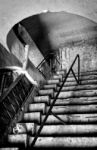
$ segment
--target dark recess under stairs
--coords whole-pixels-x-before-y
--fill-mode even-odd
[[[77,85],[77,84],[72,74],[70,74],[65,84],[60,93],[52,110],[52,112],[49,116],[40,134],[35,143],[34,148],[41,148],[39,149],[46,148],[80,148],[92,148],[96,147],[97,149],[97,71],[90,71],[86,72],[82,72],[81,75],[81,85]],[[39,90],[39,94],[38,95],[34,97],[34,102],[32,99],[32,103],[28,105],[28,110],[25,112],[23,117],[21,121],[17,123],[17,127],[13,129],[15,133],[11,133],[8,135],[8,139],[3,144],[1,147],[4,148],[10,147],[10,149],[18,149],[24,146],[24,148],[28,148],[34,149],[30,147],[33,141],[34,137],[38,130],[44,118],[47,113],[50,106],[51,105],[56,94],[64,78],[64,70],[61,71],[57,71],[56,75],[53,76],[52,79],[48,80],[47,82],[42,89]]]

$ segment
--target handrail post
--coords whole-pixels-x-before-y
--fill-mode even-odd
[[[80,58],[78,54],[78,82],[80,85]]]

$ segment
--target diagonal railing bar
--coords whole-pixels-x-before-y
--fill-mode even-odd
[[[77,84],[81,84],[80,79],[80,56],[78,54],[78,81],[79,83]]]
[[[71,70],[73,75],[77,83],[79,84],[79,82],[77,78],[76,77],[75,73],[74,72],[72,68]]]
[[[60,61],[57,59],[57,56],[56,58],[57,62],[61,65]]]
[[[36,68],[39,69],[41,66],[46,60],[49,56],[47,54],[44,58]]]
[[[58,60],[56,54],[52,53],[49,54],[44,57],[44,58],[36,68],[36,69],[40,70],[39,71],[44,77],[46,80],[46,76],[41,70],[42,66],[48,59],[51,60],[51,56],[54,56],[54,59],[59,63],[57,64],[61,65],[60,61]],[[52,66],[51,64],[49,72],[52,72]]]
[[[66,125],[66,121],[65,123],[61,118],[51,111],[51,114],[59,120],[60,120],[61,123],[65,125]]]
[[[71,70],[75,63],[78,57],[78,62],[80,59],[79,58],[79,54],[78,56],[77,54],[74,60],[67,73],[64,79],[62,84],[59,89],[59,90],[54,99],[45,117],[41,125],[36,134],[32,143],[31,142],[31,146],[32,148],[35,144],[38,138],[45,123],[48,117],[51,113],[53,107],[62,89],[69,75]],[[80,69],[78,74],[79,76],[80,74]],[[81,67],[79,66],[80,64],[79,62],[78,65],[79,63],[78,67]],[[80,80],[80,76],[78,79]],[[79,81],[79,83],[80,83],[80,82]]]

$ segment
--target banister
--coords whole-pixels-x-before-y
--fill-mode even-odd
[[[62,84],[59,89],[59,90],[54,99],[45,117],[40,127],[37,132],[31,145],[32,148],[34,146],[36,141],[37,141],[37,139],[40,134],[43,127],[48,117],[52,112],[51,111],[60,93],[68,77],[70,73],[70,71],[74,70],[72,68],[74,65],[78,57],[78,77],[79,75],[77,83],[80,84],[80,59],[79,55],[76,55],[76,56],[68,71],[64,79]],[[74,73],[74,72],[73,71],[73,73]]]
[[[39,68],[42,64],[49,56],[50,55],[46,55],[44,58],[36,68],[39,69]]]
[[[42,64],[46,62],[48,58],[52,58],[49,56],[53,55],[51,56],[55,56],[57,55],[53,53],[49,53],[49,54],[44,57],[44,58],[36,68],[39,70],[44,77],[45,79],[46,77],[42,71],[40,69],[42,65]],[[60,61],[56,58],[58,57],[55,57],[55,58],[59,65],[61,65]],[[51,67],[50,70],[51,72]]]

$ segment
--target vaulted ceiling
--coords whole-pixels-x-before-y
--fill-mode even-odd
[[[97,24],[94,22],[84,17],[78,15],[70,14],[72,13],[60,12],[48,12],[46,13],[42,13],[38,15],[35,15],[21,21],[21,23],[27,30],[32,38],[40,49],[44,51],[47,49],[50,50],[57,50],[58,48],[68,44],[79,43],[86,40],[90,40],[93,38],[97,38]]]
[[[96,37],[96,33],[97,13],[97,0],[46,0],[0,0],[0,43],[1,43],[7,48],[8,48],[6,42],[7,35],[11,28],[18,22],[30,16],[32,16],[32,27],[33,28],[29,27],[29,31],[31,31],[31,35],[38,44],[39,41],[39,46],[43,47],[41,40],[41,36],[38,38],[40,29],[44,30],[42,37],[45,41],[46,43],[49,38],[50,44],[50,46],[55,49],[61,44],[64,44],[64,41],[67,42],[79,40],[83,38],[83,39],[94,37]],[[41,25],[41,27],[34,23],[36,18],[36,24],[38,18],[38,24],[40,21]],[[56,13],[51,13],[53,12],[58,12]],[[28,26],[25,25],[27,28]],[[45,13],[42,12],[47,12]],[[47,37],[44,36],[46,35]]]

